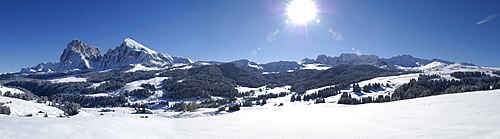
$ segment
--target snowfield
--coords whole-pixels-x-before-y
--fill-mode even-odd
[[[86,82],[87,80],[87,78],[70,77],[67,77],[65,78],[55,79],[49,80],[50,82],[55,83],[62,83],[77,82]]]
[[[24,101],[24,100],[0,96],[0,103],[6,103],[2,105],[9,106],[11,110],[11,112],[10,116],[17,117],[22,117],[26,116],[30,114],[34,117],[42,117],[46,114],[50,117],[55,117],[60,115],[64,115],[63,111],[59,109],[54,107],[48,106],[45,104],[32,102],[30,101]],[[7,115],[1,114],[0,115],[0,119],[5,118],[7,118]],[[44,113],[39,113],[41,111]]]
[[[0,85],[0,95],[4,95],[5,92],[9,91],[12,93],[10,94],[14,94],[18,93],[20,94],[24,93],[24,92],[20,90],[15,88],[11,88]]]
[[[147,118],[138,118],[142,115],[131,114],[122,108],[117,108],[117,112],[100,116],[94,111],[85,108],[82,113],[70,118],[34,118],[10,116],[0,116],[0,137],[5,138],[142,138],[500,138],[500,107],[497,100],[500,96],[500,90],[494,90],[435,96],[385,103],[374,103],[359,105],[341,105],[332,103],[304,105],[298,105],[290,102],[281,107],[274,106],[272,99],[265,106],[244,107],[239,111],[216,114],[215,109],[204,109],[191,113],[178,113],[186,115],[198,115],[196,118],[174,118],[162,115],[170,112],[152,114]],[[215,116],[200,116],[212,112]]]

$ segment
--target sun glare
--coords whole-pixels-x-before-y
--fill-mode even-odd
[[[317,10],[315,6],[315,3],[309,0],[295,0],[291,2],[287,9],[287,13],[292,23],[304,24],[316,18],[316,14]]]

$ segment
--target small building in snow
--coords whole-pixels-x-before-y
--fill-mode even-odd
[[[228,103],[228,110],[231,111],[235,111],[240,110],[240,105],[234,103],[230,103],[229,105]]]

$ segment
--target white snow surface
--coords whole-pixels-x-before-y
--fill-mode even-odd
[[[460,63],[448,64],[436,61],[419,67],[410,68],[406,68],[403,70],[418,70],[424,72],[422,73],[408,74],[393,76],[379,77],[357,83],[361,87],[362,87],[368,84],[380,83],[383,87],[377,90],[372,90],[368,92],[353,92],[353,87],[352,89],[353,84],[348,88],[343,89],[342,92],[347,92],[351,94],[355,98],[372,96],[370,97],[376,97],[380,95],[389,95],[395,91],[395,89],[404,84],[409,83],[412,78],[417,80],[420,74],[427,74],[425,75],[437,74],[442,77],[438,79],[445,79],[449,80],[451,79],[460,80],[450,75],[455,72],[472,72],[476,71],[483,72],[491,76],[498,76],[492,73],[492,71],[500,70],[500,68],[473,66]],[[333,101],[338,101],[339,97],[337,96],[327,98]],[[321,88],[309,90],[307,91],[311,92],[318,91],[326,88]],[[388,84],[391,86],[386,86]],[[403,67],[399,67],[400,69]]]
[[[10,94],[14,94],[18,93],[20,94],[24,93],[24,92],[20,90],[15,88],[11,88],[0,85],[0,95],[2,95],[6,92],[9,91],[12,93]]]
[[[87,80],[87,78],[75,77],[65,77],[67,78],[62,78],[49,80],[50,82],[55,83],[61,83],[76,82],[86,82]]]
[[[330,103],[322,104],[300,105],[294,102],[287,102],[281,107],[274,106],[272,98],[265,106],[243,107],[240,111],[215,113],[216,109],[200,109],[195,112],[178,113],[157,111],[153,114],[148,114],[148,118],[138,118],[147,114],[133,114],[129,108],[114,108],[117,112],[103,112],[103,115],[99,115],[98,109],[83,109],[81,113],[71,118],[31,118],[11,116],[0,116],[0,135],[4,138],[30,138],[34,137],[47,138],[194,138],[314,138],[448,138],[500,138],[500,113],[497,99],[500,95],[500,90],[494,90],[434,96],[386,103],[375,103],[359,105],[342,105]]]
[[[43,103],[36,103],[32,101],[27,101],[19,99],[0,96],[0,103],[7,103],[3,105],[10,107],[11,111],[10,117],[24,117],[29,114],[30,114],[34,115],[31,117],[43,117],[46,112],[48,117],[55,117],[60,115],[64,115],[63,111],[57,108],[49,106]],[[8,118],[7,115],[1,114],[0,115],[0,119],[4,119]],[[45,112],[43,113],[39,113],[40,111]],[[17,132],[24,131],[22,130],[21,130]],[[43,119],[38,119],[41,120]],[[28,130],[23,130],[26,131]]]
[[[139,80],[128,83],[122,88],[116,91],[115,93],[118,94],[125,93],[125,91],[131,91],[137,89],[142,89],[144,88],[140,87],[141,85],[142,84],[151,84],[155,86],[157,88],[161,88],[161,86],[162,82],[166,79],[168,79],[171,77],[157,77],[153,78],[145,80]],[[161,91],[161,90],[162,89],[158,90]],[[157,94],[160,95],[162,94]]]
[[[239,91],[237,92],[243,93],[251,91],[254,91],[255,94],[253,96],[263,95],[272,93],[277,94],[282,93],[280,92],[290,93],[290,90],[291,86],[289,85],[285,85],[287,86],[280,87],[268,88],[265,86],[254,88],[241,86],[237,86],[236,89]]]
[[[128,70],[124,72],[129,72],[144,71],[159,70],[163,69],[162,68],[150,67],[143,66],[142,64],[135,64],[133,68],[129,70]]]
[[[302,67],[301,69],[306,69],[321,70],[326,70],[332,67],[327,65],[321,64],[302,64],[306,67]]]
[[[102,81],[104,82],[94,83],[90,86],[86,88],[96,88],[100,86],[100,85],[105,83],[109,81]]]
[[[156,54],[157,52],[153,50],[152,50],[145,46],[141,44],[130,38],[126,38],[124,41],[125,45],[126,45],[132,48],[136,49],[136,51],[141,51],[146,52],[152,54]]]

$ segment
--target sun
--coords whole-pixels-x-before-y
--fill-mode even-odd
[[[310,21],[316,18],[316,14],[317,10],[314,2],[313,2],[309,0],[293,0],[289,5],[287,9],[287,14],[292,22],[298,24],[305,24]]]

